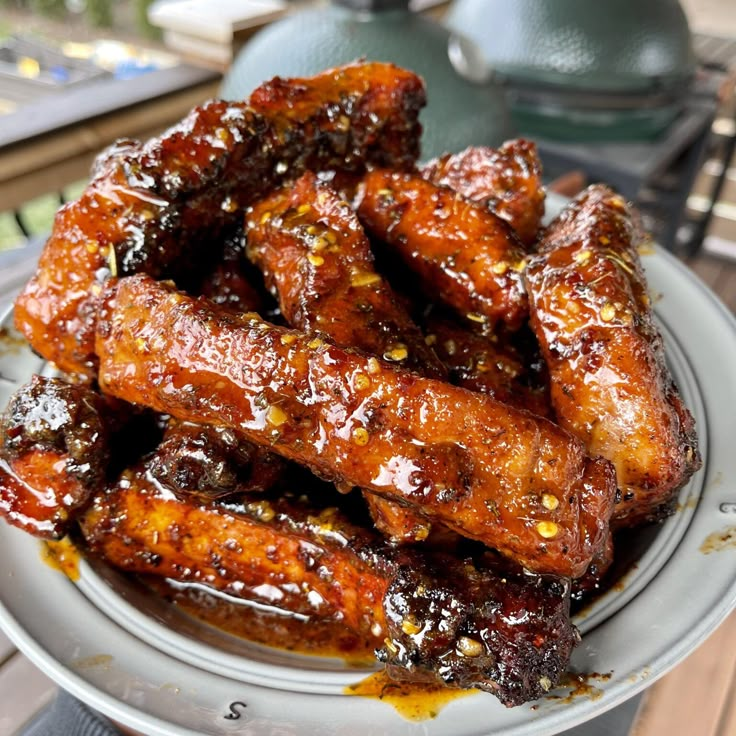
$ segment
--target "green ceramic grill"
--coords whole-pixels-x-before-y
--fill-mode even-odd
[[[256,34],[240,52],[224,82],[222,93],[225,98],[243,98],[265,79],[275,76],[304,76],[362,57],[372,60],[393,62],[422,74],[427,85],[429,104],[420,117],[425,131],[422,140],[422,157],[426,159],[450,150],[459,150],[471,144],[495,146],[513,135],[503,91],[495,84],[476,84],[461,76],[450,59],[453,35],[439,24],[408,10],[408,0],[343,0],[321,7],[297,11]]]
[[[603,4],[581,0],[455,0],[446,18],[448,27],[471,38],[480,49],[488,71],[507,88],[512,115],[519,130],[526,134],[566,140],[612,140],[653,138],[665,129],[680,111],[694,73],[695,63],[687,20],[677,0],[621,0]]]

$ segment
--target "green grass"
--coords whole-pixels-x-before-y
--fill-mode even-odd
[[[50,231],[54,215],[60,205],[58,197],[53,194],[47,194],[26,202],[20,212],[21,219],[31,235],[41,235]],[[12,212],[0,212],[0,250],[7,250],[12,248],[19,247],[23,244],[25,237],[16,222]],[[64,188],[64,195],[67,201],[75,199],[79,196],[86,184],[86,180],[81,180]]]

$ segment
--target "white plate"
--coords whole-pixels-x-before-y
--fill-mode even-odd
[[[709,535],[736,531],[736,454],[732,449],[736,400],[736,321],[690,271],[662,250],[643,258],[652,292],[663,295],[654,308],[665,338],[668,360],[688,406],[696,417],[705,466],[682,491],[679,512],[660,527],[641,534],[631,555],[640,556],[637,565],[627,574],[624,587],[605,594],[578,622],[585,637],[572,658],[574,672],[611,674],[609,679],[591,679],[597,698],[578,696],[570,702],[549,699],[507,711],[490,695],[478,694],[449,703],[436,719],[411,724],[383,702],[341,695],[342,688],[365,675],[336,662],[297,657],[204,632],[161,604],[143,599],[115,573],[81,563],[81,579],[76,585],[41,561],[38,541],[0,521],[0,626],[23,652],[63,687],[110,717],[152,735],[212,734],[372,736],[385,733],[430,736],[545,736],[578,725],[633,696],[678,663],[714,630],[736,603],[736,545],[707,555],[700,550]],[[7,344],[0,355],[0,404],[43,363],[27,349]]]

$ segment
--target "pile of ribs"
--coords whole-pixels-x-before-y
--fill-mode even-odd
[[[90,183],[79,199],[61,208],[35,274],[15,302],[15,323],[35,351],[58,368],[57,378],[34,377],[13,396],[3,416],[0,446],[0,512],[8,522],[46,540],[71,534],[93,555],[124,571],[192,583],[256,602],[268,590],[267,603],[314,621],[336,621],[370,642],[391,678],[486,690],[510,707],[538,698],[558,683],[580,638],[570,619],[570,597],[595,588],[612,562],[613,531],[662,519],[672,512],[678,490],[700,466],[693,421],[668,373],[637,250],[644,238],[630,205],[604,185],[587,188],[545,229],[540,163],[533,143],[515,139],[496,149],[477,147],[418,165],[424,86],[418,75],[389,64],[363,61],[303,79],[274,79],[255,90],[246,102],[209,101],[153,141],[120,141],[97,158]]]

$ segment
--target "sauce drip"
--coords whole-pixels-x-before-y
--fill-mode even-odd
[[[214,595],[202,586],[153,577],[141,576],[143,584],[196,620],[236,637],[267,646],[296,653],[338,658],[353,666],[364,667],[376,665],[373,651],[382,644],[380,639],[364,640],[339,622],[314,620],[304,615],[298,615],[254,602],[225,595]]]
[[[27,342],[25,338],[10,330],[6,327],[0,327],[0,354],[6,355],[17,354],[22,349],[27,347]]]
[[[384,670],[372,674],[359,682],[345,688],[344,694],[378,699],[393,706],[400,715],[410,721],[420,721],[435,718],[444,707],[453,700],[476,694],[478,690],[465,690],[453,689],[431,684],[397,682],[392,680]]]
[[[81,557],[80,553],[68,536],[60,540],[50,540],[42,543],[41,552],[41,559],[50,567],[60,571],[66,575],[71,581],[76,582],[79,578],[79,564]]]
[[[593,701],[598,700],[603,694],[603,690],[592,683],[592,681],[597,681],[603,683],[611,679],[612,673],[579,673],[569,672],[562,676],[561,681],[557,687],[557,691],[565,689],[569,691],[565,694],[558,692],[544,696],[546,699],[558,701],[564,704],[570,704],[576,699],[582,697],[586,697]]]
[[[700,547],[700,552],[707,554],[722,551],[729,548],[736,549],[736,526],[732,526],[712,533],[707,536]]]

